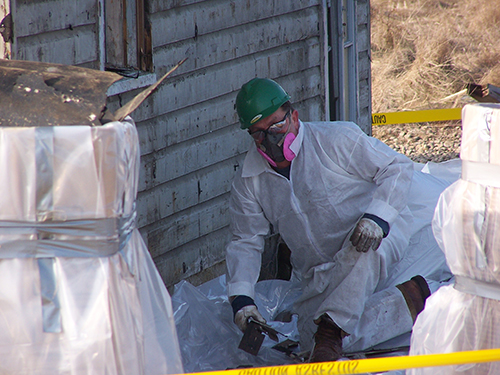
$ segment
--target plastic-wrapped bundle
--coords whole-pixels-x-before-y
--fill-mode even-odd
[[[112,122],[102,126],[0,127],[0,226],[0,369],[2,374],[162,374],[183,372],[170,297],[135,226],[135,199],[137,191],[139,156],[137,131],[130,118],[123,122]]]
[[[492,104],[475,104],[466,106],[462,113],[463,128],[461,149],[462,169],[462,178],[442,193],[434,215],[433,228],[435,236],[441,248],[445,253],[448,264],[456,279],[455,284],[441,288],[427,300],[425,309],[418,317],[413,330],[410,354],[419,354],[442,353],[496,348],[500,347],[500,128],[500,105]],[[500,374],[500,362],[407,370],[408,374]]]

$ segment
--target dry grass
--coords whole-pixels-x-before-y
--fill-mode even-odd
[[[372,40],[372,105],[374,113],[397,110],[416,109],[449,108],[463,105],[472,100],[464,94],[452,95],[464,89],[466,84],[471,82],[483,84],[489,83],[500,86],[500,7],[497,0],[371,0]]]

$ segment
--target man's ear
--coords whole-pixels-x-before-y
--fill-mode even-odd
[[[299,118],[299,114],[297,110],[295,108],[292,112],[291,117],[292,115],[292,119],[294,122],[298,122]]]

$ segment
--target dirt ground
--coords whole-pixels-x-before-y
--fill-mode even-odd
[[[372,135],[376,138],[381,140],[395,150],[407,156],[411,159],[416,162],[424,163],[429,161],[438,162],[454,159],[459,157],[461,137],[461,125],[459,120],[454,122],[414,124],[373,126],[372,131]]]
[[[485,0],[371,0],[372,113],[461,107],[474,101],[464,90],[468,83],[500,85],[500,39],[497,34],[500,27],[500,8],[497,1]],[[443,161],[459,157],[461,134],[460,122],[373,126],[372,135],[383,141],[396,150],[408,156],[416,162]]]

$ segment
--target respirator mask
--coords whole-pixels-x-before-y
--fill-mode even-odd
[[[275,164],[285,160],[292,161],[295,155],[289,147],[295,138],[294,134],[290,132],[291,128],[289,123],[286,133],[282,133],[283,127],[287,125],[287,119],[291,114],[290,110],[281,121],[272,125],[267,130],[260,130],[250,133],[256,142],[257,150],[273,167],[278,166]]]

